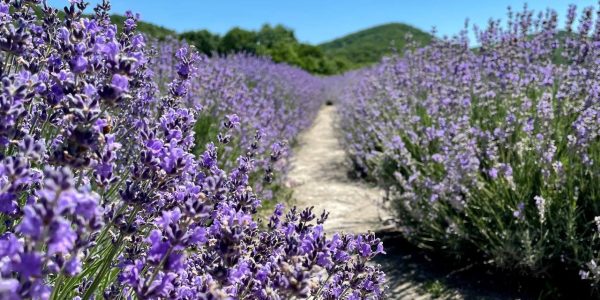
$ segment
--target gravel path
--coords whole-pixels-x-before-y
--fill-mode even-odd
[[[382,197],[382,191],[377,188],[362,182],[354,181],[348,178],[348,170],[344,163],[345,153],[338,141],[334,126],[335,110],[334,106],[325,106],[319,113],[312,127],[302,134],[292,162],[292,168],[288,176],[289,184],[293,187],[295,203],[298,207],[315,207],[315,214],[320,214],[324,209],[330,213],[328,220],[324,223],[326,232],[334,231],[358,233],[379,230],[383,220],[385,213],[378,208]],[[418,294],[419,285],[413,283],[397,273],[393,278],[389,278],[392,289],[393,299],[430,299]],[[406,265],[403,261],[386,261],[379,261],[384,269],[396,269],[400,267],[396,263]]]
[[[364,183],[348,180],[347,169],[344,164],[345,154],[339,143],[333,126],[336,109],[332,106],[325,106],[319,113],[312,127],[302,134],[299,139],[300,143],[292,161],[292,169],[288,176],[290,184],[294,190],[294,196],[297,207],[315,207],[314,213],[318,215],[326,209],[330,214],[325,226],[326,231],[340,231],[356,233],[378,230],[382,220],[383,212],[378,209],[378,203],[382,197],[381,191]]]

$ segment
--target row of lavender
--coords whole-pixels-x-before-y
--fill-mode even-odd
[[[276,173],[280,179],[286,174],[290,153],[289,148],[300,131],[311,124],[322,102],[323,89],[321,80],[300,69],[283,64],[276,64],[266,58],[237,54],[224,57],[209,58],[204,56],[200,58],[197,79],[190,83],[189,92],[184,101],[187,106],[200,111],[195,129],[197,144],[192,152],[199,155],[207,142],[218,139],[220,119],[233,117],[240,123],[236,130],[235,141],[223,148],[219,155],[225,167],[230,168],[234,165],[237,157],[252,148],[255,153],[254,161],[259,170],[266,170],[265,178],[255,171],[252,177],[253,188],[266,199],[273,197],[270,188],[282,184],[279,179],[275,185],[271,184]],[[152,42],[159,58],[153,66],[153,71],[157,75],[160,89],[167,90],[167,84],[178,75],[173,69],[174,62],[172,60],[177,49],[187,46],[185,42],[174,40]],[[273,165],[270,153],[276,153],[277,163]]]
[[[311,119],[320,104],[315,93],[315,80],[303,72],[262,59],[240,56],[209,61],[188,48],[168,50],[168,44],[153,47],[136,30],[136,17],[128,13],[122,32],[109,20],[109,2],[99,3],[90,19],[82,14],[87,4],[71,0],[64,17],[38,0],[1,0],[0,9],[0,299],[132,299],[281,299],[310,297],[314,299],[349,299],[382,298],[384,274],[366,262],[383,250],[380,242],[372,234],[358,235],[336,234],[327,238],[322,229],[327,213],[317,217],[310,209],[285,211],[279,204],[266,225],[256,220],[255,213],[261,202],[251,187],[262,181],[253,178],[260,173],[269,180],[286,153],[282,139],[292,139]]]
[[[474,255],[498,267],[522,271],[537,276],[568,269],[576,276],[599,278],[600,272],[594,261],[600,247],[597,239],[600,228],[600,76],[598,65],[600,61],[600,19],[593,16],[600,13],[592,8],[583,9],[576,29],[572,29],[577,11],[573,5],[568,11],[565,31],[558,30],[557,14],[551,10],[538,14],[526,9],[517,13],[509,12],[506,26],[494,20],[484,29],[474,28],[478,47],[469,47],[467,28],[456,37],[436,40],[428,47],[410,49],[401,57],[389,57],[376,67],[349,75],[339,80],[359,83],[340,97],[340,125],[348,155],[358,174],[371,178],[389,191],[388,199],[406,236],[423,246],[437,248],[456,255]]]

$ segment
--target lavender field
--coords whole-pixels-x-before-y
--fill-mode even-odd
[[[315,46],[301,43],[283,27],[265,26],[254,35],[238,28],[220,38],[201,31],[181,34],[141,21],[138,14],[114,15],[108,0],[92,4],[79,0],[69,0],[54,6],[40,0],[0,0],[0,299],[583,299],[600,298],[600,87],[600,8],[570,6],[562,19],[556,10],[509,9],[504,20],[469,26],[449,37],[412,31],[394,37],[402,48],[386,46],[373,62],[369,61],[376,48],[356,46],[357,35],[349,37],[340,51],[333,42]],[[380,26],[379,32],[402,27]]]

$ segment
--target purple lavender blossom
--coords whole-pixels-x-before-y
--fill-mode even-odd
[[[120,31],[110,20],[110,2],[102,1],[88,14],[85,1],[71,0],[62,15],[41,1],[7,1],[0,3],[0,60],[0,180],[0,212],[4,221],[0,244],[0,299],[80,299],[130,297],[142,299],[178,299],[223,298],[264,299],[314,296],[322,299],[333,290],[348,290],[348,295],[383,298],[384,274],[367,262],[384,250],[375,235],[336,235],[330,240],[322,229],[323,217],[317,221],[309,208],[299,212],[294,208],[284,215],[284,206],[277,206],[269,230],[260,227],[256,215],[262,201],[256,194],[267,194],[269,185],[279,173],[284,176],[290,152],[286,144],[311,123],[322,101],[319,79],[297,68],[246,55],[209,59],[178,41],[155,42],[136,32],[139,16],[127,11]],[[205,117],[211,121],[209,132],[206,140],[196,135],[196,127]],[[351,280],[324,281],[323,272]],[[316,282],[331,288],[318,290]]]

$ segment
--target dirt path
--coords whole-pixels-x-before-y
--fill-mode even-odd
[[[333,125],[335,113],[335,107],[326,105],[319,113],[312,127],[301,135],[300,144],[295,153],[292,163],[292,169],[288,177],[294,190],[294,197],[298,207],[304,207],[315,206],[315,214],[319,214],[326,209],[330,214],[325,226],[325,231],[341,231],[354,233],[372,231],[376,231],[382,223],[382,213],[378,208],[377,202],[382,198],[379,189],[348,179],[347,174],[347,169],[344,165],[345,153],[338,142]]]
[[[347,178],[348,170],[344,163],[345,153],[338,141],[334,127],[335,107],[326,105],[319,113],[312,127],[302,134],[292,162],[292,169],[288,176],[290,183],[294,190],[295,204],[299,207],[315,206],[315,214],[319,214],[326,209],[330,214],[324,229],[329,232],[335,231],[357,233],[379,230],[386,212],[380,211],[378,203],[382,197],[382,193],[378,188]],[[417,291],[420,285],[413,284],[403,276],[395,275],[390,281],[394,291],[393,299],[429,299],[418,295]],[[385,270],[395,268],[394,262],[380,261]]]
[[[334,126],[335,106],[325,106],[320,111],[312,127],[302,134],[292,162],[292,168],[288,176],[288,181],[294,191],[295,204],[299,207],[315,206],[315,214],[320,214],[324,209],[331,213],[325,225],[325,231],[349,232],[356,233],[379,230],[389,214],[378,208],[383,195],[381,190],[365,183],[348,179],[348,169],[344,163],[345,153],[338,141]],[[389,239],[384,236],[384,244],[389,254],[380,257],[376,260],[387,274],[389,289],[388,299],[506,299],[494,293],[489,293],[469,286],[472,280],[461,281],[454,278],[455,270],[446,270],[423,254],[418,250],[412,249],[395,239]]]

